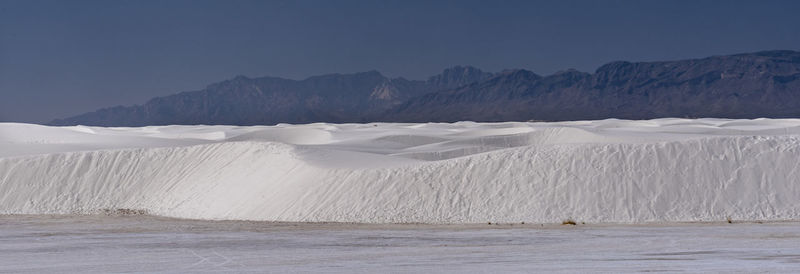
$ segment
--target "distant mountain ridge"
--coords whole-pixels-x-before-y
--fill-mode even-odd
[[[224,124],[251,125],[285,123],[334,122],[365,122],[365,117],[376,117],[390,108],[417,96],[440,90],[449,89],[486,79],[492,75],[467,66],[458,66],[446,70],[426,81],[417,81],[400,78],[389,79],[376,71],[348,74],[332,74],[310,77],[303,80],[294,80],[272,77],[249,78],[243,76],[210,85],[203,90],[186,92],[151,99],[144,104],[128,107],[118,106],[50,122],[54,125],[72,125],[76,124],[108,126],[133,126],[183,124]]]
[[[592,74],[570,69],[543,77],[527,70],[508,70],[498,73],[488,73],[467,65],[450,68],[424,81],[385,77],[376,71],[350,74],[332,74],[312,77],[302,80],[291,80],[272,77],[248,78],[243,76],[211,85],[202,90],[154,98],[142,105],[108,108],[51,122],[56,125],[136,126],[178,124],[224,124],[247,125],[286,123],[387,121],[394,122],[449,122],[463,120],[481,121],[576,120],[613,118],[644,119],[667,117],[718,117],[723,118],[800,117],[800,52],[783,50],[731,55],[676,61],[650,62],[611,62],[600,67]]]
[[[602,66],[593,74],[570,70],[543,77],[529,71],[519,70],[501,73],[490,79],[471,86],[420,96],[390,110],[385,116],[394,121],[414,121],[418,120],[443,121],[471,120],[488,121],[527,120],[577,120],[610,118],[643,119],[666,117],[719,117],[723,118],[800,117],[800,52],[790,51],[768,51],[762,52],[677,61],[657,62],[613,62]]]

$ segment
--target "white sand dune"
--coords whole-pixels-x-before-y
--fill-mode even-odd
[[[0,214],[91,214],[110,209],[134,209],[157,215],[184,218],[317,222],[416,223],[557,222],[568,218],[589,222],[620,222],[624,223],[740,220],[800,220],[800,119],[729,120],[725,119],[664,119],[633,121],[613,120],[549,123],[484,123],[462,122],[450,124],[316,124],[245,127],[229,126],[157,126],[137,128],[51,127],[27,124],[0,123]]]

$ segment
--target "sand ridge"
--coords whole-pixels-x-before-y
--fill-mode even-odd
[[[243,127],[233,126],[157,126],[136,128],[58,127],[10,123],[0,125],[0,214],[92,214],[109,210],[128,209],[161,216],[198,219],[309,222],[406,223],[457,223],[514,222],[556,223],[568,218],[589,222],[620,222],[624,223],[741,220],[800,220],[800,191],[797,186],[800,167],[800,119],[661,119],[642,121],[610,120],[549,123],[476,123],[472,122],[413,124],[317,124]]]

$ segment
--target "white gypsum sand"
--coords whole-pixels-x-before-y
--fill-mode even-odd
[[[235,126],[156,126],[136,128],[72,127],[50,127],[28,124],[0,123],[0,214],[92,214],[106,211],[143,213],[179,218],[313,222],[411,223],[561,222],[566,219],[589,222],[617,222],[626,223],[741,220],[800,220],[800,119],[729,120],[725,119],[662,119],[638,121],[612,120],[547,123],[484,123],[462,122],[450,124],[321,124],[241,127]]]
[[[595,224],[571,226],[530,224],[472,225],[286,223],[261,222],[184,220],[147,216],[128,216],[24,215],[0,216],[0,273],[128,273],[135,272],[182,273],[215,272],[238,273],[566,273],[688,272],[695,273],[797,273],[800,269],[800,223],[674,224],[621,225]]]

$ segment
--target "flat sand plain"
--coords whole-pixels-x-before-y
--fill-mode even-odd
[[[683,223],[630,225],[608,224],[565,225],[519,224],[426,225],[420,224],[386,225],[330,223],[291,223],[185,220],[146,216],[4,215],[0,220],[0,272],[150,272],[262,272],[387,273],[466,272],[477,273],[515,272],[728,272],[800,272],[800,222],[745,223]]]

